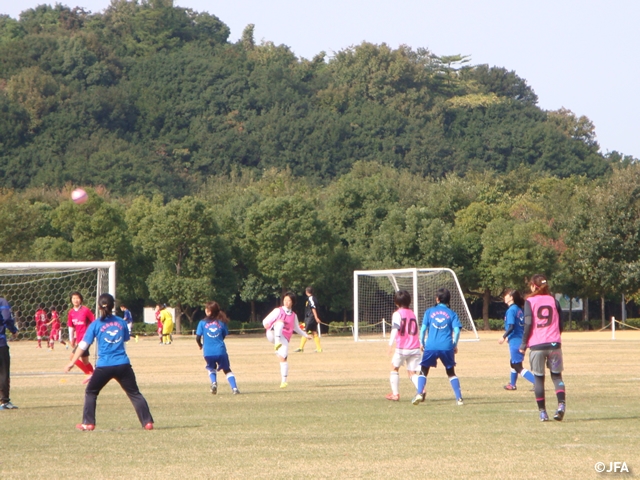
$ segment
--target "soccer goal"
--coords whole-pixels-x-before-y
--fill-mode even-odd
[[[462,324],[461,340],[478,340],[477,331],[455,273],[451,269],[443,268],[420,269],[408,268],[409,269],[386,270],[354,271],[354,323],[353,332],[355,341],[361,340],[363,335],[371,335],[375,337],[385,337],[391,326],[391,318],[395,308],[393,299],[395,291],[406,290],[412,295],[411,307],[420,323],[426,310],[435,304],[436,289],[443,287],[448,289],[451,294],[451,309],[457,313]]]
[[[116,269],[115,262],[39,262],[35,263],[0,263],[0,293],[10,304],[18,330],[18,339],[27,340],[36,338],[34,315],[42,304],[50,321],[52,308],[58,312],[62,326],[66,326],[67,312],[71,308],[70,297],[71,292],[78,291],[83,295],[85,305],[96,313],[97,298],[104,293],[111,293],[115,299],[116,285]],[[63,337],[68,335],[67,328],[62,328]]]

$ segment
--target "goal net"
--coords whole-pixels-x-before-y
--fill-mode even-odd
[[[62,337],[68,339],[67,318],[68,309],[72,308],[69,295],[76,290],[84,297],[84,304],[97,314],[96,307],[98,297],[104,293],[111,293],[115,298],[116,282],[115,262],[39,262],[37,263],[0,263],[0,294],[9,302],[18,330],[18,340],[30,340],[36,338],[36,328],[35,313],[42,308],[46,313],[48,323],[51,319],[53,308],[59,314]],[[47,340],[51,330],[48,326],[46,336]]]
[[[443,287],[448,289],[451,294],[451,301],[450,308],[457,313],[462,324],[460,340],[478,340],[478,335],[469,310],[455,273],[451,269],[441,268],[423,269],[409,268],[411,269],[354,271],[354,323],[353,332],[355,341],[361,340],[363,335],[386,336],[386,332],[390,331],[392,314],[396,309],[393,299],[395,291],[406,290],[411,294],[412,300],[411,308],[414,312],[419,322],[421,322],[425,311],[435,305],[436,290]]]

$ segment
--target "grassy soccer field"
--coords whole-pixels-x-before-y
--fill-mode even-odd
[[[564,422],[540,423],[533,394],[525,379],[519,379],[517,392],[507,392],[502,387],[508,380],[508,346],[496,344],[499,333],[482,334],[480,342],[462,342],[456,362],[466,405],[457,407],[443,368],[431,369],[426,402],[416,407],[409,403],[415,391],[401,368],[401,402],[386,401],[390,359],[385,341],[355,342],[346,337],[323,337],[324,354],[313,353],[311,341],[305,354],[290,354],[289,389],[279,390],[279,368],[271,345],[263,338],[231,337],[226,341],[241,395],[232,396],[224,375],[219,377],[219,394],[211,396],[203,360],[193,338],[179,338],[170,346],[161,346],[151,337],[127,346],[142,391],[150,405],[157,429],[150,432],[142,429],[126,396],[116,383],[109,384],[98,399],[97,424],[95,432],[77,432],[73,426],[81,421],[84,389],[81,374],[60,374],[70,354],[58,346],[54,352],[35,349],[35,342],[12,342],[12,400],[20,409],[0,412],[0,478],[10,478],[416,478],[599,478],[594,469],[595,462],[626,462],[631,476],[640,471],[639,333],[617,332],[617,340],[611,342],[609,333],[568,333],[563,336],[568,411]],[[548,411],[556,406],[551,382],[547,376]]]

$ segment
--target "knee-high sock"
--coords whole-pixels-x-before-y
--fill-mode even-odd
[[[390,376],[390,383],[392,392],[395,396],[399,394],[399,373],[396,371],[391,371]]]
[[[517,377],[518,376],[516,370],[512,368],[510,374],[510,384],[516,387]]]
[[[418,388],[418,385],[419,377],[417,374],[413,374],[411,377],[411,380],[414,385],[417,391]]]
[[[539,410],[546,410],[545,394],[544,385],[545,381],[545,377],[541,376],[535,375],[534,391]]]
[[[213,383],[217,382],[217,375],[215,371],[213,372],[209,372],[209,378],[211,383]]]
[[[566,397],[565,390],[565,386],[561,374],[557,374],[551,373],[551,377],[554,384],[555,389],[558,403],[565,403]]]
[[[77,359],[79,360],[76,360],[75,364],[82,372],[86,374],[90,374],[91,372],[90,370],[89,372],[87,365],[84,364],[81,359]]]
[[[85,365],[85,366],[87,370],[88,374],[93,374],[94,370],[94,368],[92,364],[88,362]]]
[[[287,381],[288,373],[288,362],[286,361],[284,362],[280,362],[280,368],[281,372],[282,382],[286,382]]]
[[[316,350],[319,351],[321,351],[322,350],[320,341],[320,337],[318,335],[314,335],[314,341],[316,346]]]
[[[419,375],[418,377],[417,386],[417,394],[422,394],[425,390],[427,381],[427,377],[423,375]]]
[[[462,397],[461,393],[461,389],[459,380],[457,376],[452,376],[454,377],[449,377],[449,380],[452,388],[456,397],[456,399],[461,399]]]
[[[237,387],[237,386],[234,374],[231,372],[230,372],[226,374],[226,377],[232,389],[236,389]]]
[[[305,345],[307,341],[307,338],[303,336],[302,338],[301,336],[300,349],[301,350],[303,350]]]
[[[535,378],[533,374],[533,373],[528,370],[523,368],[521,372],[520,373],[521,376],[533,384],[535,383]]]

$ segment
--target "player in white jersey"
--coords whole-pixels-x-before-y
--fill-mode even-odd
[[[282,301],[283,306],[275,309],[263,320],[263,326],[265,326],[267,339],[274,344],[274,348],[280,362],[281,377],[282,377],[280,388],[286,388],[288,385],[287,379],[288,375],[288,354],[289,342],[294,331],[299,334],[310,339],[314,337],[306,334],[299,326],[298,318],[296,314],[292,309],[296,301],[296,295],[292,292],[286,292]]]
[[[389,343],[390,353],[395,341],[396,346],[394,354],[392,358],[392,369],[390,375],[390,383],[392,392],[386,396],[389,401],[399,401],[399,368],[406,363],[407,373],[417,389],[418,372],[420,369],[420,361],[422,356],[419,337],[419,329],[415,313],[409,309],[411,302],[411,295],[405,290],[400,290],[395,293],[394,298],[394,303],[398,307],[397,311],[393,313],[392,320],[392,330]]]

